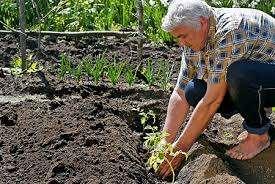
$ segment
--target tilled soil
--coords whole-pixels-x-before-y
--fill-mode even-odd
[[[128,96],[123,99],[114,97],[107,98],[99,95],[92,94],[84,99],[80,96],[70,96],[60,99],[41,102],[42,101],[29,100],[17,103],[5,103],[0,106],[1,137],[0,142],[0,160],[1,164],[0,171],[0,183],[156,183],[157,181],[153,175],[148,173],[145,164],[145,155],[146,151],[142,149],[142,134],[139,130],[140,128],[138,111],[134,108],[147,108],[151,106],[159,105],[162,101],[159,100],[151,101],[145,98],[127,100]],[[157,108],[160,111],[165,110]]]
[[[128,39],[106,38],[90,38],[66,39],[59,37],[43,37],[42,42],[42,50],[38,52],[36,39],[29,39],[27,43],[28,54],[34,53],[33,59],[40,62],[43,66],[43,70],[34,74],[18,77],[0,74],[0,183],[46,183],[51,184],[66,183],[109,184],[134,183],[166,183],[157,178],[152,172],[147,170],[145,163],[149,155],[143,147],[143,138],[145,134],[141,125],[139,113],[151,110],[156,114],[156,122],[150,117],[147,123],[160,128],[164,121],[169,98],[172,89],[164,91],[155,86],[148,88],[144,76],[138,75],[138,79],[134,87],[128,87],[122,79],[117,86],[113,87],[105,76],[97,86],[85,76],[82,81],[77,82],[69,76],[63,80],[57,78],[61,54],[65,53],[71,57],[74,64],[78,63],[82,58],[88,56],[94,58],[103,53],[111,61],[115,56],[120,62],[128,61],[132,66],[137,66],[141,63],[137,59],[137,44],[135,40]],[[238,114],[227,120],[223,118],[218,114],[213,119],[201,140],[204,145],[195,145],[186,164],[181,171],[177,179],[177,183],[208,183],[235,184],[244,183],[236,175],[249,181],[270,181],[274,174],[268,174],[267,180],[259,179],[260,175],[250,174],[253,169],[248,170],[241,162],[231,167],[223,156],[224,145],[236,144],[238,135],[242,130],[241,125],[242,119]],[[177,77],[181,58],[180,49],[174,45],[155,44],[145,43],[142,66],[148,58],[152,58],[155,65],[160,58],[175,65],[170,82],[174,85]],[[0,67],[9,67],[12,58],[19,55],[18,46],[18,38],[10,35],[0,35]],[[270,167],[262,166],[263,171],[269,171]],[[237,172],[241,167],[241,173]],[[265,158],[264,153],[261,159]]]
[[[36,42],[32,38],[28,42],[28,53],[34,53],[34,58],[44,65],[43,71],[38,73],[21,77],[8,76],[4,75],[0,80],[0,136],[0,183],[90,183],[94,184],[99,183],[161,183],[154,174],[146,169],[147,151],[143,149],[143,139],[144,135],[139,113],[143,111],[153,110],[157,114],[155,126],[160,127],[164,118],[170,91],[165,92],[156,88],[148,89],[142,79],[138,79],[141,84],[130,88],[125,83],[112,88],[106,79],[97,86],[86,78],[81,84],[70,78],[62,80],[57,78],[60,53],[66,53],[71,56],[75,65],[82,57],[89,56],[94,57],[105,52],[105,56],[111,59],[115,55],[120,61],[135,57],[136,51],[127,49],[135,47],[135,43],[125,44],[125,40],[116,40],[111,42],[107,39],[98,39],[90,38],[83,41],[65,40],[58,38],[43,38],[44,47],[42,53],[35,51]],[[0,37],[0,66],[9,68],[11,59],[18,55],[16,40],[13,36],[8,35]],[[153,50],[148,46],[147,57],[163,56],[158,54],[158,49]],[[170,63],[176,57],[172,54],[166,53],[163,58],[170,58]],[[135,59],[131,59],[131,64],[138,65]],[[162,51],[165,47],[158,48]],[[154,121],[149,119],[148,123]]]

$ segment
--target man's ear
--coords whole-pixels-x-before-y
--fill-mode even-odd
[[[209,22],[209,18],[208,18],[201,16],[200,19],[200,23],[202,28],[208,27]]]

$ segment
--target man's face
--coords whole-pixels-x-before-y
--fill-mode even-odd
[[[193,28],[193,27],[182,25],[176,27],[170,31],[171,35],[177,39],[179,46],[186,46],[191,48],[195,51],[199,51],[203,49],[204,48],[208,33],[209,28],[208,23],[208,19],[202,17],[200,20],[200,28],[198,29]]]

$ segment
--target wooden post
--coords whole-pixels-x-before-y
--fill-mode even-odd
[[[27,68],[26,53],[26,36],[25,32],[26,26],[25,7],[25,1],[23,0],[19,0],[19,17],[20,15],[19,24],[21,33],[20,34],[20,51],[22,62],[22,69],[23,73]]]
[[[37,4],[34,0],[32,0],[32,3],[33,7],[36,11],[36,13],[38,17],[39,27],[38,42],[37,41],[38,45],[38,50],[41,51],[41,24],[42,22],[41,21],[42,19],[40,14],[39,11]]]
[[[142,0],[137,0],[137,10],[138,26],[138,38],[137,55],[138,59],[140,62],[141,64],[143,53],[143,46],[144,30],[144,24],[143,7]]]

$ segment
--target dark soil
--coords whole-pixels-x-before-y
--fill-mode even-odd
[[[148,88],[144,76],[138,74],[138,79],[134,86],[130,87],[122,80],[114,88],[105,76],[97,86],[85,76],[80,82],[76,82],[71,76],[62,80],[57,77],[60,63],[60,54],[65,53],[71,57],[75,65],[84,57],[90,57],[94,58],[103,53],[111,62],[115,56],[117,61],[123,62],[128,61],[131,66],[136,67],[141,63],[137,59],[137,44],[135,39],[101,38],[79,38],[43,37],[41,50],[37,51],[37,43],[35,39],[29,38],[27,44],[28,54],[33,54],[33,60],[38,61],[43,65],[43,70],[34,74],[17,77],[0,73],[0,183],[6,184],[21,183],[46,183],[50,184],[69,183],[106,184],[137,183],[141,184],[152,183],[166,183],[157,178],[152,172],[147,170],[145,163],[149,155],[143,147],[144,128],[140,123],[140,112],[147,112],[152,109],[156,115],[156,122],[150,117],[148,124],[161,127],[165,118],[169,98],[172,89],[165,91],[156,86]],[[225,145],[237,144],[236,136],[242,131],[242,117],[236,115],[227,120],[217,114],[200,140],[204,145],[195,146],[186,164],[181,171],[177,179],[177,183],[207,183],[236,184],[243,183],[238,177],[252,184],[271,181],[275,173],[267,174],[265,179],[261,179],[261,174],[256,174],[255,166],[260,164],[256,161],[251,161],[253,167],[248,167],[240,162],[233,162],[224,157]],[[175,84],[179,69],[181,57],[180,49],[174,45],[144,43],[143,66],[148,58],[152,58],[156,70],[158,60],[162,59],[175,65],[170,83]],[[19,54],[18,47],[19,39],[10,35],[0,35],[0,68],[10,67],[10,61]],[[260,166],[262,172],[273,171],[272,166],[266,164]],[[259,160],[265,160],[266,156],[263,154]],[[272,150],[267,155],[271,156]],[[220,168],[224,168],[221,173]]]
[[[157,114],[155,126],[160,127],[164,119],[170,91],[164,91],[154,87],[149,89],[145,86],[146,82],[141,77],[138,81],[139,85],[129,88],[121,81],[117,87],[111,87],[110,83],[105,79],[98,85],[94,85],[90,80],[84,78],[81,84],[70,78],[59,80],[57,76],[60,54],[65,52],[73,58],[74,64],[87,55],[94,57],[105,52],[106,57],[111,59],[115,55],[121,61],[132,58],[130,63],[137,66],[138,62],[134,59],[136,54],[136,43],[125,43],[125,40],[118,40],[112,37],[112,42],[106,38],[99,39],[87,38],[78,41],[47,37],[43,41],[44,46],[42,53],[35,51],[36,41],[31,39],[28,42],[28,53],[34,53],[33,59],[42,63],[44,67],[43,71],[35,74],[23,76],[22,78],[3,75],[0,79],[0,136],[0,183],[94,183],[113,183],[161,183],[154,174],[146,169],[147,151],[143,149],[143,129],[140,123],[140,112],[152,110]],[[12,36],[8,35],[0,37],[0,67],[9,67],[11,59],[18,55],[17,39]],[[180,55],[175,55],[176,48],[169,51],[165,46],[153,47],[145,46],[145,57],[166,59],[171,62],[175,60],[180,61]],[[42,95],[42,98],[27,98],[26,95]],[[149,119],[148,124],[154,121]]]

